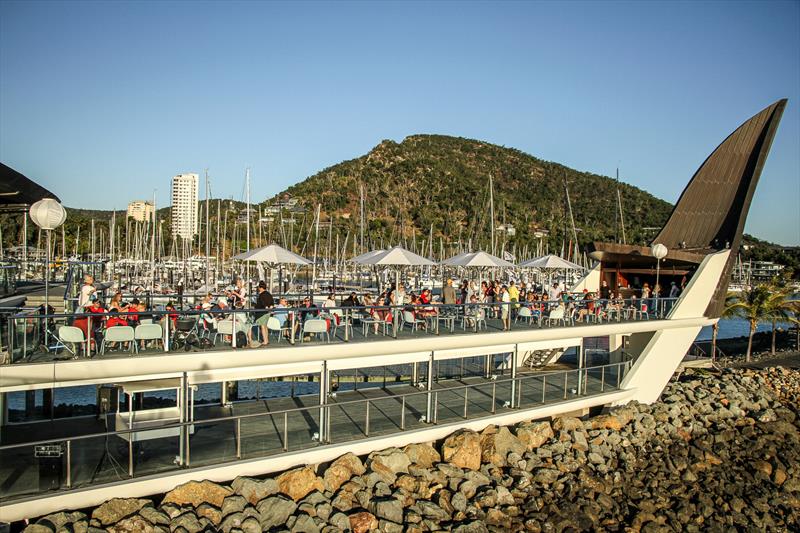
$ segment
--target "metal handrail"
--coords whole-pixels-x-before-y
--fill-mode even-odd
[[[591,370],[627,366],[631,361],[621,361],[621,362],[585,367],[579,369],[557,370],[503,379],[498,379],[483,383],[462,385],[437,389],[430,391],[417,391],[395,395],[390,397],[349,400],[342,402],[330,403],[257,413],[250,413],[239,415],[165,424],[150,428],[127,429],[67,437],[60,437],[29,442],[0,445],[0,451],[20,447],[40,445],[54,442],[83,440],[135,433],[145,433],[149,431],[171,429],[193,426],[197,426],[269,416],[280,416],[302,411],[315,410],[328,407],[337,407],[386,400],[406,399],[410,397],[449,392],[492,385],[494,387],[499,384],[536,379],[563,373],[565,376],[570,373],[587,372]]]

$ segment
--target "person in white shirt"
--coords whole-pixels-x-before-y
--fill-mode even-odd
[[[556,301],[560,299],[562,292],[559,286],[559,282],[555,282],[549,290],[548,288],[548,298],[552,301]]]
[[[93,284],[94,283],[94,279],[92,275],[88,274],[84,276],[84,283],[81,287],[79,296],[78,305],[79,310],[81,310],[89,304],[91,297],[96,291],[96,289]]]

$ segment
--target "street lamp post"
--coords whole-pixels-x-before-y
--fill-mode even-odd
[[[654,289],[655,293],[655,314],[658,318],[659,293],[660,287],[659,283],[660,265],[660,261],[667,256],[668,250],[666,246],[657,242],[651,248],[652,255],[657,259],[657,266],[656,281]]]
[[[47,315],[49,311],[49,274],[51,257],[50,256],[51,231],[61,226],[66,220],[66,212],[64,208],[56,199],[46,198],[36,202],[31,206],[29,211],[32,221],[40,228],[46,231],[46,262],[44,270],[45,294],[44,314]],[[48,345],[48,337],[47,318],[45,318],[45,349]]]

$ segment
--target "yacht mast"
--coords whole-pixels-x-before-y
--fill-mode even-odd
[[[489,183],[490,205],[490,216],[491,220],[490,227],[491,234],[490,235],[491,250],[491,254],[495,255],[495,219],[494,212],[493,189],[493,179],[491,173],[489,176]]]

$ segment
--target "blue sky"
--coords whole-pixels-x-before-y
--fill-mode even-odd
[[[176,173],[210,171],[213,196],[242,198],[245,167],[253,169],[252,198],[261,200],[331,164],[362,155],[383,139],[399,140],[414,133],[440,133],[487,140],[584,170],[612,176],[618,164],[622,179],[673,203],[704,158],[745,119],[782,96],[790,100],[754,200],[746,230],[756,236],[789,245],[800,245],[800,2],[540,2],[340,3],[178,2],[92,3],[0,2],[0,159],[53,190],[70,207],[123,209],[129,200],[157,195],[161,206],[168,202],[169,178]]]

